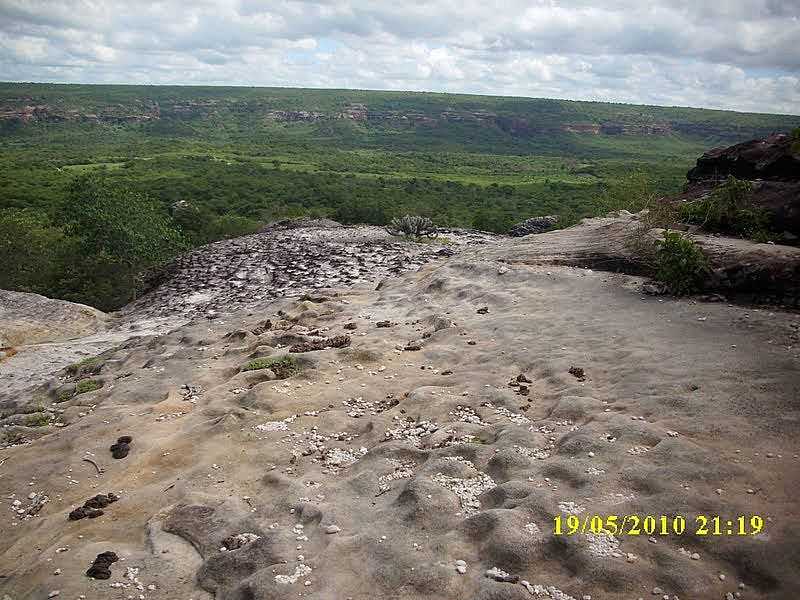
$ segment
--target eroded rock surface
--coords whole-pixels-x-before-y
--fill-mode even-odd
[[[217,242],[200,248],[177,259],[166,271],[157,287],[127,308],[124,312],[138,316],[193,315],[211,311],[230,311],[270,299],[314,293],[321,289],[365,285],[418,268],[427,262],[451,255],[463,249],[493,242],[497,237],[488,234],[464,230],[442,230],[439,237],[427,243],[414,243],[389,235],[384,228],[366,226],[346,227],[332,221],[289,221],[250,236]]]
[[[798,482],[797,398],[800,391],[800,323],[795,313],[641,295],[638,278],[531,259],[559,232],[464,253],[371,286],[265,301],[211,320],[201,315],[168,331],[128,341],[13,398],[17,406],[38,402],[57,411],[57,422],[36,439],[1,449],[0,501],[5,512],[0,563],[2,593],[14,599],[44,598],[56,588],[64,598],[263,598],[442,599],[591,598],[617,600],[645,597],[724,598],[729,594],[757,600],[796,598],[800,589],[796,489]],[[688,526],[684,535],[554,535],[555,516],[684,515]],[[764,516],[766,527],[759,535],[695,536],[697,515]],[[69,513],[100,492],[120,496],[101,516],[69,521]],[[107,551],[118,557],[104,581],[84,575],[96,557]],[[288,347],[347,335],[351,344],[290,355]],[[132,452],[123,460],[112,459],[107,447],[121,436],[133,437]],[[74,393],[86,378],[103,384],[94,390]],[[294,367],[279,374],[269,368],[271,359]]]
[[[797,140],[786,134],[778,134],[761,139],[752,140],[724,148],[715,148],[705,153],[698,159],[695,167],[689,171],[687,178],[690,182],[722,180],[729,176],[749,180],[761,179],[780,180],[795,180],[800,178],[800,150],[797,146]]]
[[[109,316],[94,308],[85,305],[47,298],[38,294],[0,290],[0,347],[7,347],[46,342],[57,342],[87,336],[102,331],[106,328]]]

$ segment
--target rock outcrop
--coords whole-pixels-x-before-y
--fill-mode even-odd
[[[774,232],[774,241],[795,246],[800,240],[800,146],[797,139],[786,135],[774,135],[764,139],[753,140],[725,148],[717,148],[706,153],[698,159],[696,166],[687,173],[687,184],[685,192],[676,198],[670,198],[665,201],[686,203],[701,201],[715,193],[728,177],[750,182],[750,191],[747,195],[747,201],[756,211],[763,211],[767,218],[769,229]]]
[[[359,102],[342,102],[340,106],[326,110],[299,109],[288,102],[281,107],[268,94],[261,97],[236,98],[202,97],[190,101],[165,96],[133,98],[122,102],[103,104],[95,100],[91,106],[65,105],[62,99],[27,96],[0,98],[0,125],[27,125],[37,123],[75,122],[120,124],[193,119],[202,120],[225,114],[250,115],[254,121],[286,123],[317,123],[347,121],[395,127],[438,127],[454,123],[498,130],[519,138],[567,134],[599,136],[661,136],[679,134],[739,139],[744,135],[767,135],[775,129],[764,126],[751,126],[744,132],[741,125],[722,121],[702,122],[646,114],[630,115],[614,118],[599,118],[593,122],[574,120],[577,116],[548,114],[546,119],[531,115],[525,108],[497,111],[448,107],[411,107],[388,109],[385,104],[374,106]],[[788,125],[796,120],[788,118]]]
[[[631,243],[637,239],[646,239],[653,243],[663,237],[663,229],[647,229],[643,216],[622,211],[608,217],[585,219],[577,226],[528,238],[503,243],[502,250],[487,249],[484,255],[499,258],[511,249],[515,250],[516,262],[534,265],[567,265],[634,274],[649,274],[649,269]],[[696,231],[691,234],[692,240],[700,246],[708,260],[712,272],[705,284],[705,293],[715,293],[740,302],[773,304],[800,307],[800,248],[776,244],[759,243],[748,240],[705,234]]]
[[[124,313],[145,316],[195,315],[241,308],[266,299],[315,293],[326,288],[372,285],[386,277],[417,269],[422,265],[468,248],[494,242],[498,236],[465,230],[441,230],[446,242],[434,239],[424,244],[409,242],[390,235],[384,228],[368,226],[348,227],[330,220],[297,219],[276,223],[253,235],[209,244],[180,257],[167,267],[153,281],[154,289],[126,308]]]

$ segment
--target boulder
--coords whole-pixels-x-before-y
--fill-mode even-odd
[[[700,200],[713,193],[730,175],[737,179],[750,181],[751,185],[748,201],[754,208],[763,210],[769,216],[769,228],[774,234],[774,241],[796,246],[800,235],[800,145],[796,139],[786,135],[774,135],[764,139],[753,140],[725,148],[717,148],[703,154],[697,161],[697,165],[687,173],[687,185],[684,193],[676,199],[682,202],[691,202]]]
[[[48,342],[57,342],[90,335],[106,329],[109,317],[104,313],[86,305],[48,298],[37,294],[0,290],[0,346],[15,346]]]
[[[728,176],[749,180],[761,179],[782,180],[800,180],[800,150],[795,140],[787,134],[776,134],[763,139],[752,140],[724,148],[715,148],[705,153],[698,159],[695,167],[688,172],[687,179],[692,182],[725,180]]]

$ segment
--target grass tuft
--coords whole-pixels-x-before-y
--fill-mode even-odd
[[[76,386],[75,395],[81,394],[89,392],[95,391],[103,387],[103,385],[101,381],[90,379],[84,379],[79,381]]]
[[[255,359],[247,363],[240,368],[242,372],[266,369],[272,370],[279,379],[285,379],[301,371],[301,367],[295,358],[289,355],[278,357],[267,357]]]

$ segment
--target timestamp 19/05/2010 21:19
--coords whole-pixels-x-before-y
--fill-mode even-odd
[[[691,520],[681,515],[645,515],[611,515],[603,516],[595,514],[586,516],[572,515],[557,515],[553,517],[554,535],[598,534],[605,533],[613,535],[695,535],[700,536],[713,535],[733,535],[746,536],[760,534],[764,529],[766,519],[757,515],[739,515],[730,519],[715,515],[698,515]]]

